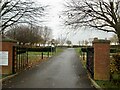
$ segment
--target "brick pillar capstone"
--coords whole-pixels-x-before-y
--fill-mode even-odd
[[[109,80],[110,76],[110,55],[109,57],[110,51],[110,41],[108,40],[100,40],[96,38],[95,38],[93,42],[94,52],[94,79],[97,80]]]

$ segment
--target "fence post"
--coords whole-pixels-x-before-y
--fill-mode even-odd
[[[87,50],[86,65],[87,69],[90,73],[91,77],[94,78],[94,51],[93,47],[88,47]]]
[[[83,52],[83,60],[85,60],[85,52]]]
[[[49,50],[48,52],[48,58],[49,56]]]
[[[51,47],[51,57],[52,55],[52,45]]]
[[[43,51],[41,54],[41,59],[43,59]]]
[[[29,63],[28,58],[28,47],[27,50],[27,54],[26,52],[27,56],[26,66],[28,66]]]
[[[12,69],[12,74],[15,74],[15,65],[14,67],[15,63],[15,47],[13,45],[13,53],[12,58],[13,56],[12,66],[13,64]]]

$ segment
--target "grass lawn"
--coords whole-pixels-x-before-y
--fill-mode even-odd
[[[65,48],[58,47],[57,46],[55,55],[57,55],[61,53],[61,51],[62,53]]]
[[[86,60],[81,59],[83,58],[82,55],[81,48],[75,48],[75,50],[80,57],[80,59],[84,68],[86,69]]]
[[[11,74],[7,75],[0,75],[0,79],[4,78],[8,76],[13,75]]]
[[[2,77],[2,75],[0,75],[0,80]]]
[[[48,53],[50,58],[51,56],[56,55],[57,55],[63,51],[63,48],[56,48],[56,52],[48,52],[50,53],[46,52],[43,52],[43,60],[42,57],[42,52],[28,52],[28,58],[30,67],[31,66],[34,64],[39,63],[43,61],[46,61],[48,58]]]
[[[96,81],[96,82],[100,87],[105,88],[120,88],[120,84],[117,84],[111,81]]]
[[[37,64],[38,63],[42,62],[47,60],[48,56],[48,52],[43,52],[43,60],[42,57],[42,52],[28,52],[28,57],[29,67],[30,67]],[[54,52],[49,52],[49,57],[53,55],[51,54]]]
[[[80,56],[82,52],[81,53],[81,48],[75,48],[75,50]]]

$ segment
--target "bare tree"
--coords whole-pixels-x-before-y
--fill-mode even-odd
[[[60,44],[60,41],[56,39],[54,39],[55,45],[55,46],[59,46],[57,45]]]
[[[43,44],[45,45],[52,37],[52,30],[48,27],[46,26],[42,28],[41,33],[42,31]]]
[[[83,39],[81,42],[82,46],[86,45],[85,44]]]
[[[9,27],[10,27],[19,23],[29,23],[33,22],[34,24],[38,22],[38,19],[42,16],[45,9],[45,7],[40,5],[38,5],[34,2],[36,1],[28,0],[4,0],[1,2],[0,11],[0,15],[2,22],[0,25],[1,28],[0,33],[3,34],[4,34],[5,30]]]
[[[28,43],[32,44],[39,43],[43,40],[41,36],[41,34],[38,27],[35,27],[31,28],[30,26],[21,25],[23,26],[15,26],[13,27],[5,33],[7,37],[17,40],[20,44],[23,43],[24,44]]]
[[[86,47],[89,43],[88,40],[85,40],[84,42]]]
[[[66,38],[67,37],[62,37],[64,38],[60,38],[60,43],[62,47],[65,43],[66,39]]]
[[[117,35],[113,35],[110,39],[111,43],[114,43],[116,46],[118,42],[118,38]]]
[[[67,20],[65,22],[66,25],[74,26],[76,28],[84,26],[86,26],[94,28],[98,30],[100,30],[108,32],[113,32],[117,34],[119,41],[120,44],[120,9],[119,11],[120,5],[120,1],[114,0],[107,0],[109,1],[105,0],[72,0],[71,3],[67,3],[66,8],[67,6],[67,10],[63,13],[66,15]]]
[[[66,42],[68,45],[69,46],[73,43],[69,40],[66,41]]]

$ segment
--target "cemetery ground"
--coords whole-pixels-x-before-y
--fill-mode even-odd
[[[29,69],[29,70],[23,72],[11,79],[4,82],[3,84],[3,88],[93,88],[91,89],[95,90],[92,85],[88,77],[85,69],[84,69],[78,56],[73,48],[67,48],[69,49],[65,49],[62,53],[60,53],[51,58],[47,61],[40,64],[38,64],[34,67]]]
[[[31,70],[35,68],[35,67],[39,67],[39,65],[42,65],[39,63],[43,62],[43,64],[46,63],[50,62],[49,61],[48,56],[47,57],[48,53],[46,52],[42,53],[44,54],[44,58],[42,60],[41,57],[41,52],[30,52],[28,53],[29,57],[29,66],[28,70]],[[98,85],[99,87],[104,88],[120,88],[120,83],[117,82],[113,80],[107,81],[98,80],[94,80],[94,83]],[[80,48],[76,48],[75,51],[76,51],[78,55],[79,61],[81,61],[82,65],[77,67],[79,67],[82,67],[80,66],[84,67],[84,70],[87,71],[86,64],[86,60],[83,60],[83,57],[81,55],[82,53]],[[49,59],[53,58],[57,57],[58,55],[59,57],[60,52],[63,52],[65,54],[63,51],[64,50],[67,48],[57,48],[56,53],[55,52],[51,53],[49,53],[50,56],[51,58]],[[54,88],[52,87],[58,87],[56,88],[61,87],[63,86],[55,86],[53,82],[53,85],[49,86],[46,86],[49,88],[50,87]],[[119,77],[117,77],[118,75],[117,74],[113,76],[116,78],[116,76],[118,80]],[[78,69],[78,68],[77,69],[78,72],[81,71],[81,68]],[[60,59],[64,59],[67,55],[63,55],[65,56]],[[71,56],[71,54],[70,52],[68,56]],[[112,54],[113,56],[113,53],[111,53],[110,56],[111,57]],[[24,79],[23,81],[20,82],[23,83],[24,83]],[[51,55],[56,56],[54,57],[53,56],[52,58]],[[111,62],[113,58],[110,58],[111,60]],[[52,63],[54,61],[56,60],[52,60]],[[48,81],[47,79],[47,85],[48,83],[49,79]],[[11,81],[7,81],[10,83],[11,83]],[[68,50],[68,51],[72,51],[70,50],[72,49]],[[7,76],[3,76],[3,78],[5,77]],[[53,78],[52,81],[54,82]],[[84,59],[86,58],[85,56]],[[75,86],[78,87],[80,86]],[[78,63],[77,65],[79,65]],[[54,71],[53,69],[52,71]],[[51,78],[51,76],[49,77]],[[49,80],[51,81],[51,79]],[[7,85],[6,83],[5,85]],[[45,87],[44,85],[43,87]],[[49,72],[52,73],[50,75],[53,73]],[[10,87],[11,89],[11,86]]]

